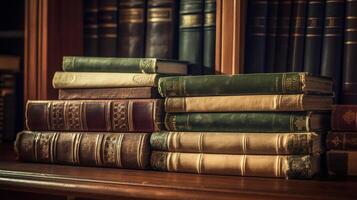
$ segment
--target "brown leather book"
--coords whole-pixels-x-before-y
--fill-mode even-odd
[[[327,149],[342,150],[352,150],[357,151],[357,132],[338,132],[334,131],[328,133],[326,139],[326,147]]]
[[[357,105],[334,105],[332,108],[332,112],[331,119],[332,121],[331,126],[332,130],[347,131],[357,131]]]
[[[59,89],[59,99],[62,100],[76,100],[83,99],[81,100],[89,99],[87,100],[96,99],[134,99],[132,98],[139,99],[143,99],[160,98],[160,95],[159,95],[156,87],[133,87],[129,88],[101,88],[79,89]]]
[[[129,133],[75,132],[40,132],[24,131],[19,133],[18,133],[15,144],[15,149],[18,159],[22,161],[32,162],[64,164],[72,165],[91,166],[113,167],[118,168],[144,169],[148,167],[150,154],[150,148],[149,143],[150,133]]]
[[[357,176],[357,151],[338,151],[332,150],[334,151],[328,151],[327,154],[327,165],[328,173],[329,175],[344,176],[348,175],[349,176]]]
[[[56,131],[98,131],[121,132],[151,132],[161,130],[163,103],[161,99],[148,99],[136,100],[133,99],[129,100],[69,100],[65,101],[61,100],[32,101],[28,101],[26,107],[26,125],[28,130],[39,131],[37,130],[45,131],[49,130]]]

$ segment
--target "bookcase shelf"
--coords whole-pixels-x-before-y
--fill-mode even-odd
[[[73,199],[79,198],[118,199],[203,199],[236,199],[240,198],[249,199],[356,199],[357,195],[354,190],[357,188],[357,181],[353,179],[334,180],[326,179],[302,180],[292,180],[261,178],[255,178],[230,176],[203,175],[179,173],[158,172],[154,171],[115,169],[111,168],[77,167],[61,165],[56,165],[25,163],[19,162],[15,160],[15,154],[11,145],[2,144],[0,147],[1,152],[0,163],[0,191],[7,190],[19,194],[23,194],[27,196],[36,195],[39,197],[42,195],[56,195],[65,199],[69,197]]]

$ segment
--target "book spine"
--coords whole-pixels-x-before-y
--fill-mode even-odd
[[[246,43],[246,47],[247,51],[245,61],[245,73],[260,73],[264,72],[265,64],[266,37],[267,27],[268,5],[268,0],[252,0],[248,2],[248,9]]]
[[[239,132],[297,132],[320,131],[321,130],[311,130],[311,125],[310,116],[305,113],[267,113],[249,112],[239,112],[235,113],[167,113],[165,117],[165,126],[168,131],[185,131],[192,132],[198,131],[221,132],[230,132],[234,131]]]
[[[326,138],[326,147],[327,149],[342,150],[347,150],[356,151],[357,149],[357,133],[353,132],[339,132],[333,131],[335,132],[329,132]]]
[[[203,36],[204,40],[203,45],[203,74],[214,74],[214,72],[215,66],[214,68],[215,60],[215,48],[216,26],[216,0],[205,0],[204,9],[204,15]]]
[[[132,57],[137,58],[144,57],[145,45],[145,0],[120,0],[118,12],[119,16],[118,23],[118,57]]]
[[[84,55],[87,56],[97,56],[98,54],[98,0],[90,0],[84,2],[84,15],[83,19],[84,27],[84,35],[83,33],[84,41]]]
[[[74,72],[109,72],[130,73],[156,73],[157,59],[153,58],[106,58],[94,57],[64,56],[62,65],[63,71]]]
[[[180,9],[179,32],[179,60],[189,61],[191,65],[189,72],[189,74],[201,74],[202,72],[201,65],[202,67],[203,53],[203,4],[203,0],[180,0]]]
[[[353,106],[345,105],[347,106],[340,105],[336,105],[338,106],[333,106],[331,115],[332,119],[331,122],[332,130],[347,131],[357,131],[357,107]]]
[[[279,2],[278,15],[277,35],[276,38],[275,61],[275,66],[274,72],[286,72],[287,70],[287,65],[289,41],[289,40],[290,18],[292,10],[292,1],[290,0],[283,0]]]
[[[26,108],[26,125],[28,130],[43,131],[49,130],[56,131],[101,131],[124,132],[151,132],[161,130],[162,118],[162,104],[161,100],[149,99],[147,100],[97,100],[47,101],[28,101]]]
[[[290,30],[288,56],[287,65],[288,71],[299,72],[303,71],[304,51],[304,46],[305,32],[306,24],[307,4],[307,0],[299,0],[297,1],[293,1],[292,8],[292,14],[290,24]]]
[[[18,134],[15,144],[15,148],[17,153],[18,159],[22,161],[45,163],[52,163],[73,165],[111,167],[119,168],[142,169],[148,168],[150,156],[149,137],[151,136],[147,133],[126,133],[76,132],[43,132],[23,131]]]
[[[82,100],[89,99],[87,100],[94,99],[92,100],[99,99],[146,99],[159,98],[159,95],[157,91],[157,88],[151,87],[131,87],[129,88],[103,88],[95,89],[97,88],[83,89],[59,89],[59,100]]]
[[[357,168],[355,163],[357,162],[357,151],[328,151],[326,156],[327,158],[327,165],[328,173],[329,175],[340,176],[356,176],[357,174]]]
[[[280,134],[276,133],[229,133],[207,132],[164,132],[156,132],[151,135],[150,140],[151,148],[154,150],[174,152],[201,153],[230,154],[259,155],[307,155],[320,152],[320,136],[315,133],[284,133]]]
[[[326,1],[325,6],[325,13],[324,26],[322,47],[321,70],[321,75],[324,76],[333,78],[334,84],[334,88],[335,96],[339,97],[341,83],[341,67],[342,63],[343,43],[343,30],[344,26],[345,4],[345,0],[336,0],[334,1]]]
[[[322,43],[323,23],[325,8],[325,1],[321,0],[315,1],[317,0],[308,0],[308,9],[305,40],[304,61],[304,71],[309,72],[316,75],[320,74],[321,60]]]
[[[99,55],[101,56],[105,56],[112,57],[116,56],[117,50],[117,0],[101,0],[97,2],[99,2],[98,23],[98,33],[99,41],[98,47]]]
[[[177,51],[175,48],[177,47],[176,43],[175,45],[177,33],[176,26],[178,21],[177,16],[177,8],[178,6],[175,0],[148,0],[146,34],[145,57],[154,57],[161,58],[172,59],[176,58]]]
[[[344,49],[343,68],[342,89],[341,102],[345,104],[357,104],[357,76],[356,78],[357,71],[356,67],[357,63],[357,55],[356,57],[357,49],[357,0],[347,0],[346,3],[345,29]]]
[[[85,88],[110,88],[141,87],[156,87],[158,80],[160,76],[156,74],[151,74],[129,73],[99,73],[87,72],[89,73],[81,72],[56,72],[53,79],[53,86],[55,89],[72,88],[82,89]]]
[[[266,54],[265,59],[266,59],[265,63],[266,69],[265,67],[265,72],[274,72],[275,58],[275,52],[277,31],[278,15],[279,0],[272,0],[268,1],[268,16],[267,20],[268,20],[267,24],[268,24],[267,30],[266,41]]]
[[[154,170],[174,172],[185,172],[203,174],[235,175],[242,176],[278,177],[279,178],[311,178],[316,172],[312,169],[316,162],[312,156],[284,156],[240,155],[204,154],[168,152],[153,151],[151,155],[151,166]]]
[[[176,96],[200,96],[221,95],[244,94],[260,93],[261,94],[295,94],[304,92],[302,88],[303,84],[302,79],[306,76],[302,73],[279,73],[273,74],[255,74],[239,75],[227,76],[223,75],[219,76],[198,76],[176,77],[164,77],[159,80],[159,92],[163,97]]]

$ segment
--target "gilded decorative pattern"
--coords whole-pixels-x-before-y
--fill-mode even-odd
[[[294,120],[294,129],[292,130],[305,131],[307,129],[306,125],[306,121],[305,117],[296,117]]]
[[[342,117],[344,121],[348,124],[354,123],[354,122],[356,118],[356,113],[350,110],[348,110],[348,111],[344,113]]]
[[[169,132],[155,132],[157,133],[153,133],[150,138],[150,143],[152,148],[158,150],[167,151],[168,149],[167,143],[167,139],[169,134]]]
[[[185,110],[185,98],[166,98],[165,101],[165,111],[168,112],[184,112]]]
[[[114,134],[105,134],[102,145],[103,150],[102,157],[103,164],[107,166],[115,166],[116,164],[116,160],[117,142],[118,136]]]
[[[287,93],[295,93],[300,91],[301,89],[300,76],[298,75],[284,75],[283,78],[283,91],[285,91]]]
[[[153,170],[166,171],[167,171],[167,153],[163,152],[152,152],[151,157],[151,167]]]
[[[128,126],[127,105],[127,103],[119,102],[113,102],[112,106],[113,122],[113,131],[128,131],[129,127]]]
[[[312,174],[311,170],[312,168],[311,157],[309,156],[288,156],[287,160],[288,164],[287,174],[287,178],[311,178],[311,174]]]
[[[53,102],[51,108],[51,113],[50,111],[51,117],[51,125],[53,130],[63,130],[65,129],[64,124],[64,103],[62,102]]]
[[[51,155],[51,147],[50,149],[52,137],[55,135],[53,134],[47,133],[49,134],[41,134],[38,143],[38,150],[37,155],[38,153],[38,159],[41,160],[49,162],[52,160]]]
[[[142,58],[144,59],[140,59],[140,63],[139,66],[143,73],[154,73],[155,71],[156,63],[156,59],[149,59],[151,58],[146,59]]]
[[[304,155],[312,153],[312,140],[310,135],[304,134],[298,135],[300,134],[293,134],[289,136],[288,143],[288,150],[289,154],[300,155]]]
[[[133,82],[139,85],[145,85],[151,82],[154,77],[152,76],[134,75],[136,76],[133,76]]]
[[[148,10],[147,17],[147,21],[150,22],[170,22],[172,19],[172,9],[170,8],[149,8]]]
[[[80,113],[81,109],[80,103],[69,102],[67,106],[67,129],[70,130],[76,131],[79,130],[79,132],[82,128],[81,127],[81,115]]]

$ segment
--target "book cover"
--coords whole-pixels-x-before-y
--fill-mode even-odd
[[[203,74],[214,74],[215,65],[215,58],[216,26],[216,0],[205,0],[204,7],[204,14],[203,35],[204,40],[203,45]]]
[[[275,58],[276,39],[277,33],[278,16],[279,0],[269,0],[268,3],[268,16],[267,21],[268,27],[267,25],[266,44],[266,50],[265,63],[266,69],[265,67],[265,72],[274,72]]]
[[[328,173],[329,175],[338,176],[357,176],[357,151],[341,151],[331,150],[326,153],[327,155],[327,163]]]
[[[331,120],[331,125],[332,130],[343,131],[357,131],[357,105],[335,105],[332,107]]]
[[[327,149],[340,150],[346,150],[357,151],[357,132],[346,132],[336,131],[332,131],[328,133],[326,139],[326,147]]]

